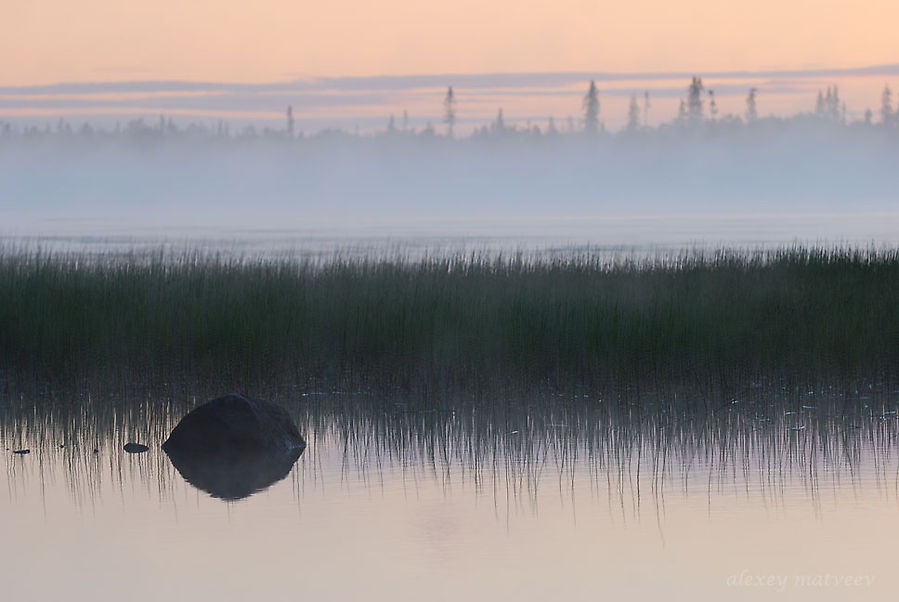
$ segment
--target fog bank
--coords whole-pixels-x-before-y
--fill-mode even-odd
[[[485,224],[493,232],[539,234],[544,224],[548,232],[562,224],[602,222],[613,232],[615,221],[668,220],[674,225],[730,216],[774,224],[779,219],[801,222],[826,216],[881,215],[871,222],[896,220],[899,179],[899,132],[894,128],[798,121],[761,120],[751,128],[740,123],[690,128],[669,127],[591,136],[495,129],[464,139],[397,132],[361,137],[332,131],[308,138],[291,138],[275,132],[253,138],[202,134],[155,135],[149,128],[140,135],[41,135],[0,137],[0,233],[13,235],[75,230],[105,232],[220,230],[289,230],[401,234],[409,229],[447,227],[449,233],[481,232]],[[842,235],[838,229],[818,236],[864,235],[864,230]]]

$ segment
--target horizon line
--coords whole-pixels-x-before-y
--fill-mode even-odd
[[[705,73],[695,70],[632,72],[588,71],[562,71],[451,73],[354,76],[314,76],[264,82],[215,81],[180,79],[66,81],[44,84],[12,85],[0,85],[0,95],[29,95],[45,93],[67,93],[113,91],[201,91],[237,89],[274,90],[289,88],[299,91],[328,89],[351,90],[374,84],[387,89],[405,89],[417,87],[451,86],[463,88],[493,87],[504,84],[553,85],[591,80],[606,81],[658,80],[690,78],[696,76],[708,79],[723,79],[813,77],[899,76],[899,62],[868,66],[840,68],[737,70],[714,71]]]

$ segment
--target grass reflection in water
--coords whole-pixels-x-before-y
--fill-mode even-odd
[[[497,505],[536,509],[539,497],[551,490],[566,500],[585,487],[623,516],[637,516],[645,504],[659,512],[667,495],[698,496],[712,508],[714,498],[744,497],[776,506],[796,492],[816,507],[822,490],[875,487],[882,495],[895,496],[899,482],[896,470],[899,396],[895,391],[784,390],[774,394],[747,387],[744,395],[710,399],[685,390],[670,389],[653,394],[518,396],[508,399],[459,399],[438,403],[346,393],[272,392],[272,397],[287,408],[309,444],[289,476],[299,504],[304,492],[327,481],[374,490],[398,479],[411,486],[427,481],[441,485],[448,495],[458,490],[492,498]],[[41,400],[4,398],[1,405],[0,438],[5,448],[8,486],[13,497],[30,482],[63,479],[74,502],[92,505],[110,488],[140,487],[163,501],[186,485],[159,447],[180,416],[208,395],[177,399],[55,395]],[[149,444],[151,452],[137,456],[124,453],[122,445],[133,439]],[[10,449],[31,448],[29,456],[13,457]]]

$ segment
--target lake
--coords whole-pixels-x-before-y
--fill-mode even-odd
[[[271,473],[275,481],[246,496],[175,467],[160,446],[181,416],[200,403],[228,392],[237,376],[179,382],[164,370],[69,379],[63,384],[15,379],[0,366],[0,462],[5,479],[0,496],[0,572],[5,600],[201,600],[458,600],[735,599],[882,600],[892,595],[893,550],[899,535],[899,388],[887,381],[840,381],[799,388],[759,381],[739,382],[728,391],[690,390],[637,381],[620,388],[573,386],[567,391],[502,388],[487,394],[383,394],[363,388],[319,389],[289,381],[265,382],[243,393],[272,400],[287,408],[309,445],[288,467],[249,467],[252,478]],[[146,233],[86,228],[2,239],[6,250],[41,248],[87,258],[123,255],[184,257],[185,250],[251,258],[407,258],[527,253],[539,258],[590,253],[609,258],[662,256],[686,248],[716,249],[725,241],[739,248],[777,248],[802,240],[887,248],[896,244],[895,215],[692,219],[666,217],[518,224],[507,232],[464,236],[451,229],[396,231],[396,238],[352,233],[242,232]],[[149,451],[133,455],[122,449],[128,441],[146,444]]]
[[[716,211],[695,212],[674,205],[667,211],[604,212],[600,211],[559,214],[439,219],[409,213],[404,218],[366,219],[351,216],[340,220],[325,220],[306,215],[272,219],[268,213],[244,221],[242,226],[224,226],[211,219],[201,225],[167,216],[164,220],[115,218],[109,211],[101,216],[79,211],[77,217],[67,217],[59,212],[50,217],[38,207],[34,216],[25,211],[4,213],[0,206],[0,243],[9,248],[23,247],[67,252],[126,253],[166,248],[176,251],[187,249],[250,257],[394,257],[401,254],[406,257],[452,255],[460,253],[563,253],[586,249],[618,254],[675,253],[691,248],[772,248],[798,244],[814,245],[895,246],[899,243],[899,215],[892,206],[876,212],[849,208],[835,211],[731,211],[724,207]]]
[[[289,410],[309,445],[284,478],[241,500],[224,500],[187,482],[159,446],[184,412],[215,395],[216,383],[159,386],[157,391],[91,382],[75,390],[49,390],[31,397],[4,381],[0,407],[0,464],[6,477],[0,499],[1,564],[4,599],[193,600],[435,600],[758,599],[884,599],[892,594],[893,551],[899,534],[898,390],[876,383],[856,389],[774,390],[749,382],[740,395],[702,398],[683,390],[508,394],[504,397],[429,400],[376,396],[365,392],[283,389],[263,392]],[[149,445],[147,453],[128,454],[121,447],[131,440]]]

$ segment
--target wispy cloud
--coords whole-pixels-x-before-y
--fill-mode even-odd
[[[634,72],[628,73],[596,72],[492,73],[468,74],[452,73],[420,75],[304,78],[281,82],[247,83],[159,80],[112,82],[69,82],[31,86],[0,86],[0,94],[9,95],[60,94],[114,92],[182,92],[219,91],[234,92],[243,91],[264,92],[283,91],[306,92],[328,90],[340,91],[391,90],[400,91],[451,85],[468,89],[510,87],[554,88],[592,80],[600,82],[650,81],[655,80],[682,80],[696,75],[715,80],[761,78],[775,80],[817,78],[842,78],[858,76],[899,76],[899,63],[854,68],[769,71],[727,71],[702,73],[681,71],[675,72]]]

